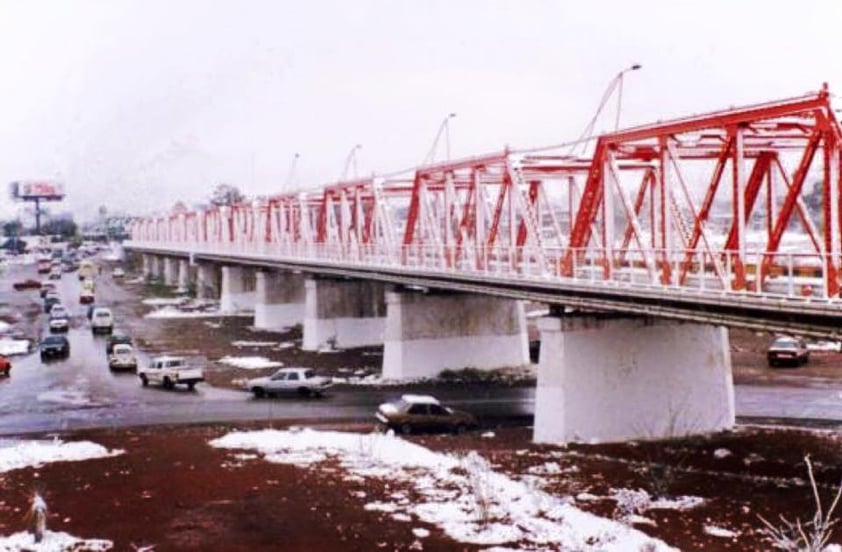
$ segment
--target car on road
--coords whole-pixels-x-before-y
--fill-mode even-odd
[[[118,266],[113,269],[112,274],[112,278],[116,278],[119,279],[124,277],[125,276],[125,272],[123,268]]]
[[[93,334],[102,333],[113,333],[114,318],[110,309],[105,307],[97,307],[92,311],[91,320],[91,329]]]
[[[112,354],[115,347],[120,344],[125,344],[130,346],[134,345],[130,336],[123,333],[113,333],[107,337],[105,342],[106,356]]]
[[[476,418],[470,413],[456,410],[443,406],[435,397],[428,395],[405,394],[399,400],[381,404],[375,415],[378,421],[385,426],[405,434],[422,431],[451,431],[455,433],[462,433],[477,426]]]
[[[247,381],[247,388],[257,398],[285,393],[294,393],[306,397],[321,397],[332,385],[332,379],[316,375],[312,369],[306,368],[282,368],[270,376],[251,379]]]
[[[70,354],[70,346],[69,342],[65,336],[57,335],[49,335],[42,340],[40,344],[40,357],[42,362],[55,358],[67,358]]]
[[[57,293],[57,288],[55,283],[51,281],[46,281],[41,284],[40,289],[40,295],[42,299],[46,297],[49,292]]]
[[[80,291],[79,300],[79,304],[85,304],[90,305],[95,302],[95,296],[93,292],[89,290],[84,289]]]
[[[120,343],[114,346],[111,352],[108,356],[108,365],[111,370],[136,370],[137,366],[137,358],[133,348],[130,344]]]
[[[44,313],[48,315],[51,311],[52,307],[60,303],[60,299],[54,295],[48,294],[44,300]]]
[[[185,358],[173,356],[160,356],[152,359],[147,366],[138,370],[138,376],[143,386],[147,386],[151,383],[160,383],[164,388],[171,389],[180,384],[186,385],[191,391],[198,382],[204,381],[202,368],[190,367]]]
[[[48,278],[51,280],[60,280],[63,274],[60,265],[56,265],[51,268]]]
[[[56,333],[59,332],[67,332],[69,329],[69,323],[70,319],[69,314],[61,305],[55,305],[51,311],[48,325],[50,332]],[[56,307],[62,307],[59,309]]]
[[[42,283],[38,280],[32,279],[27,279],[20,281],[14,282],[12,286],[14,290],[19,291],[34,289],[39,289],[42,287]]]
[[[52,267],[52,263],[50,259],[42,259],[37,261],[37,272],[40,274],[48,274]]]
[[[0,376],[6,377],[10,376],[11,366],[11,361],[6,357],[0,354]]]
[[[767,351],[767,359],[770,367],[785,365],[792,365],[799,366],[807,363],[809,360],[810,353],[803,339],[797,337],[785,336],[778,336],[769,347]]]

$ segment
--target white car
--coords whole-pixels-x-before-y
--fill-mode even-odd
[[[247,380],[247,389],[252,392],[256,398],[283,393],[296,393],[304,397],[323,396],[328,388],[332,386],[332,381],[328,378],[316,375],[312,369],[306,368],[282,368],[270,376]]]
[[[124,269],[118,266],[113,269],[112,274],[112,278],[122,278],[126,275]]]
[[[161,356],[152,359],[147,367],[143,368],[138,371],[138,375],[144,388],[151,383],[159,383],[164,387],[168,389],[172,389],[178,384],[182,384],[187,385],[190,390],[194,389],[195,385],[200,382],[204,381],[202,369],[189,366],[184,358],[172,356]]]
[[[51,314],[48,325],[50,332],[54,333],[59,332],[67,332],[69,329],[69,318],[66,314],[54,315]]]
[[[114,324],[114,318],[110,309],[103,307],[98,307],[93,310],[91,318],[91,329],[94,334],[102,332],[105,333],[112,333]]]
[[[135,370],[137,367],[137,358],[131,345],[123,343],[119,343],[114,346],[110,355],[108,355],[108,365],[111,370]]]
[[[51,317],[69,317],[69,313],[64,305],[58,304],[54,304],[51,308],[49,313]]]

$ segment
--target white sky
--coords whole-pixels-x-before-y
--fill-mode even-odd
[[[450,126],[453,156],[475,155],[509,146],[540,146],[576,138],[590,119],[606,86],[620,70],[637,61],[644,68],[625,77],[623,126],[731,106],[791,96],[819,88],[825,80],[842,91],[842,2],[778,1],[567,2],[515,1],[212,1],[208,0],[74,1],[0,0],[0,187],[13,180],[48,178],[63,181],[69,195],[63,207],[86,219],[101,205],[135,214],[168,208],[179,198],[191,203],[204,200],[219,181],[236,184],[248,195],[276,193],[282,189],[294,152],[299,152],[297,183],[310,188],[339,178],[350,149],[357,143],[360,173],[387,172],[417,164],[426,156],[443,116],[456,111]],[[9,217],[18,210],[0,189],[0,217]]]

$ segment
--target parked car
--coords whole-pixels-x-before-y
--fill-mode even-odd
[[[40,274],[48,274],[52,267],[52,263],[50,259],[44,259],[37,261],[37,272]]]
[[[258,398],[284,393],[295,393],[306,397],[323,396],[328,388],[332,386],[332,381],[328,378],[316,375],[312,369],[306,368],[282,368],[270,376],[251,379],[247,381],[247,388]]]
[[[809,351],[803,339],[795,337],[785,336],[780,336],[776,338],[767,351],[767,359],[770,367],[773,367],[786,364],[798,366],[805,364],[809,361]]]
[[[114,318],[112,312],[107,307],[98,307],[93,310],[91,318],[91,329],[94,334],[102,332],[103,333],[113,333]]]
[[[385,426],[399,431],[405,434],[420,431],[452,431],[456,433],[462,433],[468,429],[478,426],[475,417],[469,413],[452,409],[441,405],[435,397],[428,395],[414,395],[408,394],[402,396],[399,400],[381,404],[375,415],[378,421]]]
[[[11,366],[11,361],[6,357],[0,354],[0,376],[4,376],[6,377],[10,376]]]
[[[66,337],[59,335],[49,335],[42,340],[40,344],[40,357],[42,362],[55,358],[65,358],[69,357],[70,351],[70,345]]]
[[[51,268],[48,278],[51,280],[60,280],[63,274],[60,265],[56,265]]]
[[[108,365],[111,370],[135,370],[137,367],[137,359],[133,348],[130,344],[120,343],[113,346],[111,353],[108,356]]]
[[[152,359],[147,367],[138,370],[138,375],[144,387],[152,383],[160,383],[164,388],[171,389],[180,384],[187,385],[190,390],[194,389],[195,385],[204,380],[202,369],[189,366],[184,358],[172,356],[161,356]]]
[[[21,291],[33,289],[40,289],[42,285],[39,280],[31,279],[25,279],[27,280],[18,281],[13,283],[13,289],[17,291]]]

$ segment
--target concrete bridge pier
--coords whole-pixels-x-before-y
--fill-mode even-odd
[[[254,310],[255,306],[255,274],[254,270],[237,266],[222,266],[222,277],[220,303],[220,310],[225,313],[230,313]]]
[[[164,262],[163,257],[156,255],[149,255],[149,272],[145,275],[149,278],[156,280],[160,280],[163,275],[163,264]]]
[[[169,257],[164,257],[163,260],[164,284],[168,286],[176,286],[178,281],[178,264],[179,260],[177,258]]]
[[[534,441],[548,443],[583,442],[604,442],[677,437],[732,428],[735,422],[734,397],[728,330],[718,326],[641,318],[623,318],[590,315],[542,318],[537,322],[542,336],[535,406]]]
[[[178,259],[177,278],[177,285],[179,289],[184,290],[188,289],[191,281],[190,266],[189,261],[185,259]]]
[[[205,262],[197,263],[197,297],[201,299],[219,299],[221,290],[221,276],[217,265]]]
[[[152,273],[153,256],[148,254],[141,254],[142,268],[142,274],[144,278],[151,277]]]
[[[301,274],[260,271],[256,273],[255,328],[271,330],[277,330],[303,323],[305,316],[305,286],[304,279]]]
[[[338,348],[349,348],[382,344],[386,311],[384,299],[384,284],[377,282],[357,280],[317,279],[306,279],[305,284],[305,309],[302,350],[314,351],[328,345]]]
[[[452,293],[393,292],[386,295],[387,315],[383,364],[383,377],[390,379],[407,379],[436,376],[444,369],[462,369],[467,367],[490,369],[527,365],[529,361],[527,328],[524,307],[521,301],[469,294]]]

